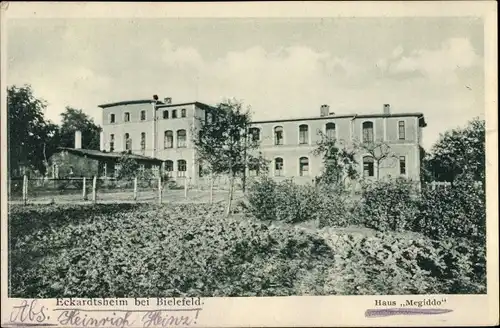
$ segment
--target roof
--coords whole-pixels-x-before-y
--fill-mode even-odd
[[[162,104],[157,106],[157,108],[165,108],[181,106],[195,105],[200,108],[205,109],[210,109],[215,107],[208,105],[204,103],[199,102],[195,101],[197,102],[192,102],[173,104]]]
[[[85,156],[89,158],[98,159],[108,159],[117,160],[123,156],[123,153],[113,152],[103,152],[98,150],[86,149],[79,149],[64,147],[59,147],[58,150],[61,151],[66,151],[69,153],[79,156]],[[138,161],[145,162],[149,162],[158,163],[163,162],[163,160],[136,154],[125,154],[129,157]]]
[[[272,123],[287,122],[303,121],[310,120],[326,120],[342,118],[376,118],[391,117],[395,118],[400,117],[415,117],[419,118],[419,126],[423,127],[427,126],[424,117],[423,113],[396,113],[392,114],[367,114],[357,115],[359,114],[341,115],[317,116],[313,117],[291,118],[269,120],[253,121],[252,124]]]
[[[122,101],[104,104],[98,105],[98,107],[102,108],[106,108],[125,105],[140,104],[150,104],[154,103],[154,99],[140,99],[138,100],[132,100]],[[192,102],[173,104],[165,104],[161,101],[156,101],[157,105],[156,107],[159,108],[173,107],[180,106],[195,105],[200,108],[204,109],[208,109],[213,108],[213,107],[203,103],[199,102]]]

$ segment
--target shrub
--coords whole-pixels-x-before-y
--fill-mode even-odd
[[[319,202],[317,189],[311,185],[301,185],[295,184],[292,180],[288,179],[278,184],[275,192],[276,206],[276,219],[283,222],[290,223],[297,223],[315,219],[317,218],[317,210],[319,206]]]
[[[402,179],[387,181],[377,181],[365,186],[362,195],[361,205],[357,214],[360,216],[363,223],[366,227],[381,231],[400,231],[409,230],[416,219],[418,211],[418,202],[414,196],[415,192],[413,182]]]
[[[252,182],[248,188],[247,195],[248,204],[247,209],[257,218],[264,221],[269,221],[276,220],[276,208],[277,202],[275,196],[277,184],[274,180],[266,176],[262,176]]]
[[[486,215],[485,192],[481,186],[476,186],[473,180],[461,180],[456,182],[451,186],[447,188],[437,188],[433,190],[429,188],[424,188],[420,205],[420,214],[418,220],[413,226],[413,230],[421,232],[431,238],[438,239],[453,237],[466,238],[481,243],[485,243],[486,231]]]
[[[327,186],[323,185],[316,187],[309,185],[299,185],[295,183],[290,179],[277,183],[269,177],[263,177],[253,182],[248,191],[247,196],[248,204],[247,209],[257,218],[264,221],[271,221],[275,220],[287,223],[297,223],[314,220],[322,227],[327,226],[344,227],[354,222],[351,210],[352,205],[349,201],[347,196],[343,190],[335,190]]]
[[[316,194],[318,201],[318,206],[316,210],[316,214],[320,228],[327,227],[346,227],[350,225],[355,225],[360,223],[353,211],[356,203],[346,191],[339,189],[335,190],[328,186],[320,186],[317,190]]]
[[[366,295],[450,293],[448,294],[485,293],[485,272],[475,270],[474,256],[467,248],[467,242],[451,239],[445,244],[425,238],[411,238],[384,233],[379,233],[373,237],[345,235],[339,237],[334,250],[335,256],[334,265],[330,268],[325,282],[323,294]]]

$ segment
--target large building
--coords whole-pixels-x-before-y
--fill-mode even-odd
[[[418,181],[420,176],[420,146],[422,135],[422,128],[427,125],[422,113],[391,113],[390,105],[385,104],[378,114],[361,114],[339,115],[330,112],[327,105],[320,106],[318,116],[299,118],[286,118],[277,120],[255,121],[252,125],[255,138],[259,139],[261,153],[270,161],[269,174],[277,179],[293,178],[298,182],[309,182],[322,173],[322,159],[311,154],[320,138],[318,131],[336,138],[342,146],[351,147],[356,141],[380,145],[380,151],[387,153],[390,157],[378,163],[367,151],[361,150],[356,151],[359,173],[367,178],[404,176]],[[199,179],[200,174],[195,151],[192,141],[192,134],[202,123],[213,107],[199,102],[173,104],[169,97],[160,102],[156,96],[151,99],[124,101],[100,105],[103,111],[103,130],[101,140],[101,150],[109,152],[129,151],[136,154],[164,160],[164,169],[175,179],[182,179],[188,177],[195,181]]]

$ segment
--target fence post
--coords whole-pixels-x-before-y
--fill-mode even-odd
[[[162,202],[162,183],[161,176],[159,176],[158,179],[158,201],[160,205]]]
[[[212,174],[211,173],[210,180],[210,204],[213,204],[213,196],[214,182],[214,178]]]
[[[92,199],[95,204],[96,202],[96,186],[97,180],[96,176],[93,177],[92,192]]]
[[[27,205],[28,189],[28,178],[26,174],[23,177],[23,199],[24,205]]]
[[[184,196],[187,200],[188,192],[188,179],[186,176],[184,179]]]
[[[87,200],[86,185],[86,177],[83,177],[83,193],[82,191],[83,200]]]
[[[134,193],[133,198],[135,202],[137,199],[137,191],[138,179],[136,176],[134,179]]]

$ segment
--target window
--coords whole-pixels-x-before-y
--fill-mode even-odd
[[[173,161],[169,160],[166,160],[165,163],[165,170],[167,174],[167,176],[171,177],[172,176],[173,166],[174,165]]]
[[[406,175],[406,160],[405,156],[401,156],[400,158],[399,156],[399,160],[400,174],[402,175]]]
[[[279,126],[275,127],[274,129],[275,145],[283,145],[283,127]]]
[[[363,142],[366,143],[372,143],[374,140],[373,126],[373,122],[363,122],[362,126],[363,136]]]
[[[336,127],[334,123],[327,123],[326,126],[326,135],[328,139],[332,139],[336,138]]]
[[[177,133],[177,147],[180,148],[185,148],[186,146],[186,130],[178,130]]]
[[[403,121],[399,121],[398,124],[398,130],[399,140],[405,140],[405,122]]]
[[[115,123],[115,114],[110,114],[110,123]]]
[[[132,146],[132,141],[130,137],[129,133],[125,133],[124,139],[125,143],[125,150],[131,150]]]
[[[168,130],[164,132],[164,147],[165,149],[169,148],[173,148],[173,132],[170,130]]]
[[[283,176],[284,174],[284,163],[283,158],[276,158],[275,161],[275,176]]]
[[[140,116],[141,120],[142,121],[146,120],[146,112],[147,111],[143,110],[140,112]]]
[[[306,157],[301,157],[299,160],[299,175],[301,176],[305,176],[309,175],[309,159]]]
[[[129,122],[130,120],[130,114],[129,112],[125,112],[124,116],[124,120],[125,122]]]
[[[186,171],[187,165],[185,160],[178,160],[177,163],[177,176],[180,177],[185,177],[186,175]]]
[[[203,171],[204,169],[202,164],[200,163],[199,162],[198,173],[199,177],[203,177],[204,175],[204,171]]]
[[[308,126],[306,125],[300,125],[299,128],[299,144],[308,144]]]
[[[115,139],[114,134],[110,134],[110,141],[109,146],[110,144],[110,150],[108,151],[113,152],[114,150],[114,143]]]
[[[177,118],[177,110],[172,110],[172,118]]]
[[[163,113],[163,119],[168,119],[169,117],[169,111],[168,110],[164,110]]]
[[[146,148],[146,133],[142,132],[141,135],[141,151],[143,151],[144,152]]]
[[[256,142],[260,140],[260,129],[258,128],[250,128],[249,130],[251,138],[251,141]]]
[[[363,158],[363,176],[366,177],[373,177],[374,175],[374,161],[372,157],[370,156],[366,156],[364,157]]]
[[[181,116],[182,118],[186,117],[186,109],[182,108],[184,109],[181,109]]]

